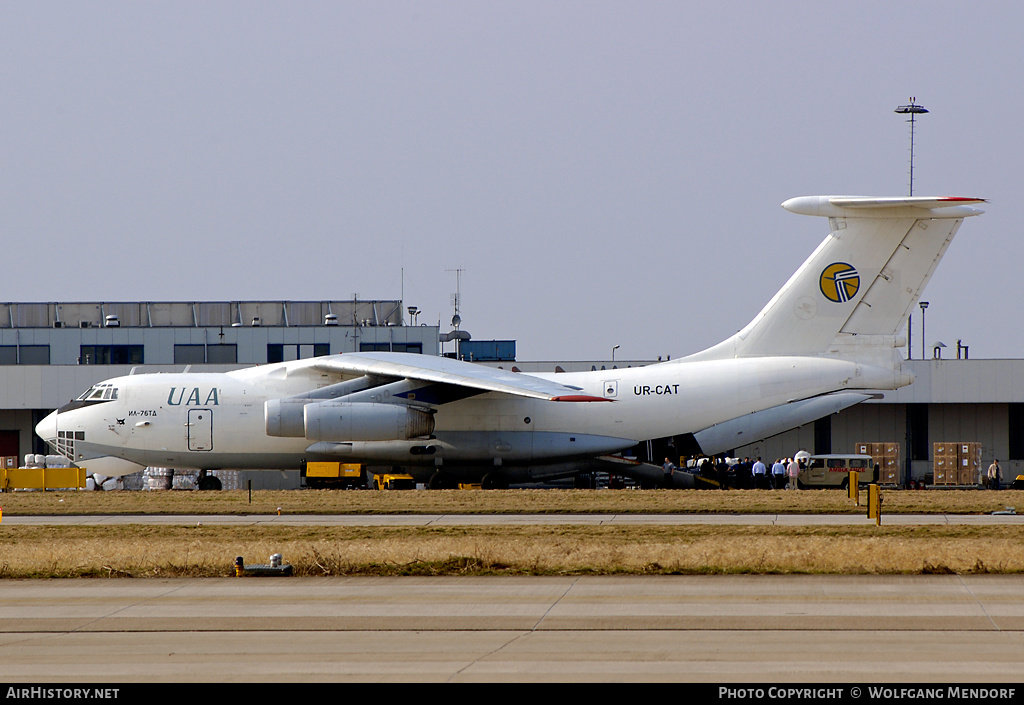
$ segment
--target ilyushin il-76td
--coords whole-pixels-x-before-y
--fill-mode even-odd
[[[623,458],[640,442],[670,437],[707,455],[717,454],[796,427],[913,382],[901,355],[907,318],[963,220],[980,213],[977,198],[811,196],[790,199],[781,205],[790,212],[827,218],[831,232],[751,322],[730,338],[694,355],[640,367],[560,374],[525,374],[437,356],[385,352],[336,354],[221,373],[131,374],[99,383],[40,422],[35,430],[49,445],[78,464],[115,476],[150,466],[199,469],[290,469],[305,461],[328,460],[396,468],[433,487],[480,481],[486,486],[559,478],[602,467],[624,474],[644,472]]]

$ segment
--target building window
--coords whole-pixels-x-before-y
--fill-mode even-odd
[[[0,346],[0,365],[50,365],[50,349],[48,345],[24,345],[22,346]]]
[[[360,352],[404,352],[422,354],[422,343],[360,343]]]
[[[267,362],[270,363],[282,362],[322,356],[329,354],[329,344],[325,343],[317,344],[267,344]]]
[[[140,345],[81,345],[79,364],[144,364],[144,346]]]
[[[1009,445],[1008,451],[1010,460],[1024,460],[1024,403],[1008,403],[1008,415],[1009,431],[1008,435]]]
[[[237,364],[237,344],[212,344],[208,345],[198,344],[175,344],[174,349],[174,364]]]
[[[237,345],[232,344],[207,345],[207,364],[237,364]]]
[[[825,416],[814,421],[814,442],[815,454],[832,454],[832,433],[831,416]]]
[[[927,461],[930,457],[930,447],[928,435],[928,403],[912,403],[906,405],[907,427],[908,434],[910,441],[910,460]]]

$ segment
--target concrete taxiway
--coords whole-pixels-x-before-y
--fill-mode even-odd
[[[695,576],[617,577],[271,578],[13,581],[0,582],[0,680],[22,682],[229,681],[233,682],[360,681],[697,681],[719,683],[760,682],[1010,682],[1024,680],[1024,576]]]
[[[1024,680],[1024,575],[856,576],[717,576],[367,578],[363,577],[0,581],[0,679],[18,682],[205,682],[418,681],[422,682],[679,681],[715,683],[1014,682]],[[3,525],[234,524],[387,525],[658,524],[851,525],[874,523],[860,515],[274,515],[236,516],[3,516]],[[1015,515],[893,515],[883,517],[885,524],[1020,524],[1024,517]]]

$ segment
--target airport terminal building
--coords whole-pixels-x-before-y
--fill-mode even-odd
[[[141,372],[218,371],[344,352],[387,351],[441,355],[445,337],[435,325],[407,325],[400,300],[83,303],[0,303],[0,457],[49,452],[33,428],[47,414],[100,381],[136,370]],[[733,455],[769,458],[791,456],[800,449],[815,453],[853,453],[859,443],[894,443],[900,446],[901,483],[932,480],[935,443],[979,443],[983,468],[998,457],[1006,482],[1024,471],[1024,360],[933,359],[908,361],[916,377],[915,384],[777,436],[736,447]],[[588,370],[654,364],[654,361],[579,361],[533,362],[514,361],[514,341],[475,341],[476,361],[529,373]],[[638,448],[638,454],[658,463],[678,445],[668,439],[656,439]],[[297,475],[272,486],[298,486]]]

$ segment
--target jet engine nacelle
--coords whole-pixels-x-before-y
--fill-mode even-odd
[[[434,420],[432,414],[402,405],[377,403],[341,402],[322,402],[304,405],[303,412],[305,437],[312,441],[376,441],[401,440],[432,435],[434,428]]]
[[[312,402],[307,398],[300,399],[278,399],[268,400],[265,404],[265,415],[266,433],[271,436],[280,437],[301,437],[305,436],[304,415],[304,407]]]

